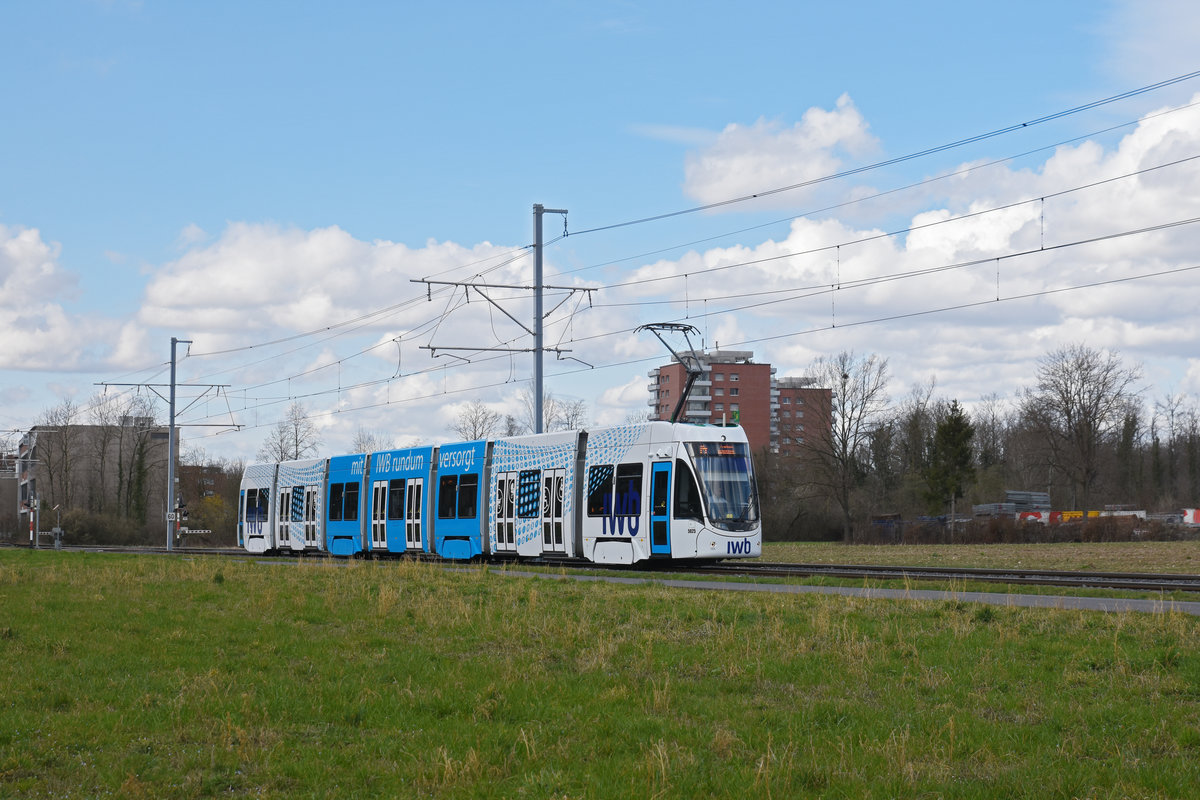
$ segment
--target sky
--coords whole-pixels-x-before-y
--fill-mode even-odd
[[[272,426],[298,401],[321,432],[323,454],[346,452],[358,431],[397,446],[442,440],[467,402],[517,415],[532,376],[533,204],[566,213],[543,216],[545,284],[546,392],[585,405],[594,424],[616,424],[648,410],[647,372],[670,356],[643,323],[688,322],[706,348],[749,350],[784,376],[802,376],[815,359],[847,350],[887,358],[894,402],[923,386],[970,409],[989,395],[1010,403],[1035,380],[1039,357],[1071,343],[1112,350],[1140,369],[1147,407],[1167,395],[1200,398],[1200,76],[1172,81],[1199,70],[1200,7],[1187,2],[817,3],[615,2],[375,3],[53,0],[0,3],[0,319],[0,431],[28,430],[50,408],[167,395],[172,338],[178,339],[178,418],[186,448],[220,458],[252,460]]]

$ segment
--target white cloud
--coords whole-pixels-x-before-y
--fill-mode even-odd
[[[604,425],[622,423],[630,413],[649,409],[648,403],[649,397],[647,389],[649,379],[644,372],[632,376],[624,383],[606,388],[599,395],[593,415],[598,423]]]
[[[634,133],[651,139],[697,147],[708,146],[717,140],[718,134],[706,129],[658,124],[636,124],[629,129]]]
[[[1108,41],[1112,54],[1107,63],[1108,68],[1123,80],[1133,79],[1137,83],[1149,84],[1196,70],[1195,43],[1200,37],[1200,5],[1182,0],[1119,0],[1111,4],[1109,16],[1101,26],[1101,32]]]
[[[1192,300],[1200,294],[1200,272],[1185,272],[1070,291],[1052,292],[1200,264],[1200,225],[1190,224],[1124,238],[1105,236],[1200,216],[1200,163],[1188,162],[1066,194],[1057,193],[1200,154],[1200,108],[1150,114],[1111,149],[1093,141],[1059,149],[1034,169],[997,167],[953,179],[945,205],[928,205],[913,215],[913,225],[929,225],[902,236],[879,238],[880,232],[833,219],[796,219],[784,239],[696,252],[644,266],[637,278],[687,275],[687,279],[643,284],[639,296],[688,297],[690,314],[721,307],[743,309],[705,322],[688,320],[711,332],[708,345],[755,350],[756,358],[772,361],[787,375],[805,367],[815,355],[849,349],[889,356],[899,385],[938,375],[939,390],[967,401],[993,392],[1010,393],[1033,378],[1036,358],[1055,347],[1074,342],[1117,349],[1132,361],[1158,361],[1158,373],[1182,377],[1188,356],[1200,350],[1200,332]],[[1032,201],[994,212],[988,210],[1027,199]],[[737,320],[733,332],[724,329],[729,320]]]
[[[0,368],[43,371],[93,368],[112,363],[111,343],[120,324],[115,320],[96,315],[75,315],[68,313],[61,301],[70,301],[77,293],[77,276],[61,268],[58,263],[60,248],[58,244],[45,242],[37,229],[0,225]]]
[[[182,250],[202,243],[208,241],[211,237],[205,230],[195,223],[190,223],[180,231],[177,241],[177,247]]]
[[[556,395],[588,399],[597,422],[613,423],[647,407],[645,369],[671,358],[651,334],[630,332],[645,321],[680,320],[696,325],[710,348],[750,349],[785,375],[800,373],[815,356],[849,349],[890,358],[898,397],[906,384],[938,376],[938,392],[967,402],[994,392],[1010,394],[1033,377],[1036,358],[1056,346],[1083,340],[1154,364],[1147,372],[1193,392],[1199,384],[1200,329],[1193,309],[1200,271],[1001,303],[1004,298],[1198,264],[1200,225],[1010,258],[1009,254],[1200,215],[1200,168],[1185,164],[1057,197],[1056,192],[1200,152],[1200,111],[1188,110],[1146,120],[1111,148],[1092,142],[1060,149],[1040,164],[1019,171],[1001,166],[949,180],[946,196],[913,212],[913,223],[939,223],[902,236],[882,237],[880,229],[844,218],[794,219],[784,234],[649,262],[620,276],[628,285],[595,294],[596,309],[573,315],[574,301],[562,305],[547,322],[546,343],[599,368],[592,372],[547,358],[548,389]],[[32,229],[0,228],[0,366],[40,369],[161,362],[169,335],[193,339],[192,356],[182,360],[180,378],[229,383],[241,390],[206,413],[233,413],[245,425],[270,426],[293,398],[321,417],[328,452],[344,450],[358,427],[385,432],[399,442],[436,441],[460,404],[476,397],[498,408],[511,408],[513,388],[529,379],[531,354],[448,351],[446,347],[530,347],[529,335],[494,306],[460,290],[425,300],[425,288],[409,281],[423,276],[468,277],[519,252],[514,246],[429,241],[421,247],[358,239],[337,226],[309,230],[243,221],[212,237],[189,225],[180,237],[186,248],[178,258],[151,271],[140,313],[131,322],[73,315],[64,308],[75,282],[60,264],[58,248]],[[781,173],[800,150],[837,161],[848,146],[870,147],[866,125],[847,99],[835,111],[808,114],[794,129],[763,123],[724,135],[712,146],[708,189],[741,179],[736,163],[777,176],[767,186],[797,180]],[[520,321],[533,317],[529,292],[494,289],[488,293]],[[528,282],[529,260],[518,260],[486,275],[492,284]],[[220,356],[201,355],[325,329],[321,336]],[[264,431],[250,427],[238,449],[252,453]],[[547,282],[561,285],[574,279],[556,272],[552,251],[547,260]],[[1037,201],[964,219],[954,218],[1027,198]],[[937,268],[974,260],[983,263],[946,270]],[[626,363],[650,358],[644,368]]]
[[[872,150],[877,144],[864,119],[848,95],[841,95],[833,110],[810,108],[800,121],[789,127],[778,121],[761,119],[749,127],[734,123],[727,126],[708,147],[687,156],[684,189],[687,195],[703,203],[713,203],[801,183],[833,174],[841,170],[845,154],[858,157]],[[787,208],[808,195],[805,191],[793,191],[771,196],[766,203]]]

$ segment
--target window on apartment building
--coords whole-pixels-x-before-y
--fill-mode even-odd
[[[714,406],[714,410],[717,411],[723,411],[724,409],[723,403],[715,403]]]
[[[739,379],[739,374],[737,373],[730,373],[729,380],[732,381],[738,381]]]
[[[730,410],[733,411],[739,411],[739,404],[737,403],[731,403],[730,406]]]
[[[791,398],[788,396],[785,396],[781,397],[781,404],[785,405],[789,405],[791,402]]]
[[[738,396],[739,394],[739,389],[735,387],[730,389],[730,395],[733,396]]]
[[[714,381],[723,381],[724,379],[724,374],[722,373],[715,373],[713,377]]]
[[[784,410],[781,415],[785,418],[790,418],[791,414],[792,413],[788,410]]]
[[[720,396],[724,396],[724,389],[722,388],[715,388],[714,393],[714,395],[720,397]]]
[[[670,374],[661,374],[659,377],[659,383],[669,383]]]

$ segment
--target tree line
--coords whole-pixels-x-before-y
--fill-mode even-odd
[[[821,409],[831,422],[829,429],[810,433],[803,454],[794,458],[762,453],[759,474],[767,536],[774,538],[841,538],[850,542],[863,533],[873,517],[916,517],[969,512],[971,505],[1004,501],[1005,490],[1048,491],[1054,509],[1090,511],[1120,505],[1153,511],[1174,511],[1200,502],[1200,412],[1194,399],[1177,393],[1150,400],[1139,365],[1126,363],[1117,352],[1074,343],[1039,357],[1034,383],[1008,398],[993,393],[968,412],[956,399],[937,396],[935,380],[914,388],[894,403],[888,395],[889,371],[887,359],[848,352],[816,360],[809,373],[819,385],[833,389],[829,408]]]
[[[767,451],[755,454],[766,536],[773,539],[838,538],[851,542],[868,530],[873,517],[963,514],[974,504],[1002,502],[1006,490],[1048,491],[1055,509],[1087,511],[1121,504],[1151,511],[1171,511],[1200,504],[1200,406],[1184,393],[1150,397],[1138,365],[1126,363],[1117,352],[1074,343],[1039,358],[1034,383],[1011,396],[989,395],[968,410],[956,399],[939,396],[933,379],[894,401],[889,395],[889,363],[884,357],[848,351],[815,360],[808,372],[816,385],[832,389],[828,408],[811,410],[811,418],[830,420],[829,429],[809,430],[800,456],[785,456]],[[166,441],[150,398],[99,396],[82,409],[68,400],[43,413],[38,421],[39,486],[43,512],[58,505],[65,527],[95,531],[93,540],[159,539],[167,500],[160,476],[165,474]],[[181,453],[181,493],[191,512],[190,527],[213,529],[218,542],[229,539],[236,522],[237,485],[244,463],[210,458],[195,447]],[[523,389],[514,414],[500,414],[478,400],[466,404],[449,426],[464,441],[526,433],[534,428],[533,390]],[[301,404],[295,402],[266,436],[257,459],[276,461],[318,456],[322,438]],[[543,399],[547,431],[586,426],[588,410],[584,401],[565,401],[548,394]],[[350,451],[371,452],[397,446],[387,434],[359,429]],[[631,412],[628,421],[646,419],[646,412]]]
[[[166,493],[161,477],[166,463],[166,433],[155,421],[154,401],[144,396],[99,396],[92,398],[85,409],[68,399],[43,412],[37,420],[33,450],[41,529],[48,530],[55,524],[81,533],[84,541],[140,542],[156,523],[161,531]]]

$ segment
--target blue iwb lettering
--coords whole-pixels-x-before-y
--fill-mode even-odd
[[[752,546],[749,539],[745,539],[738,541],[732,541],[727,543],[727,554],[750,554],[752,551]]]
[[[637,537],[640,526],[640,517],[636,514],[640,507],[640,494],[636,491],[632,490],[617,496],[615,508],[611,496],[606,495],[603,502],[602,529],[602,534],[609,535],[623,535],[628,524],[628,534],[632,537]]]

